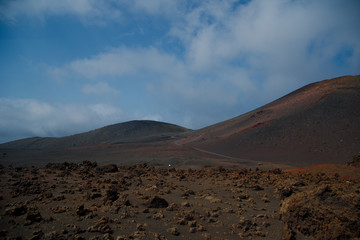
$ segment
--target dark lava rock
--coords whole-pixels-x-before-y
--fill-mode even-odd
[[[250,188],[252,188],[256,191],[260,191],[265,189],[264,188],[258,185],[255,185]]]
[[[33,233],[32,237],[29,239],[34,240],[38,240],[43,239],[41,238],[45,235],[44,234],[41,230],[35,230]]]
[[[271,169],[268,171],[269,173],[278,174],[282,174],[282,170],[278,168],[274,168],[276,169]]]
[[[352,161],[348,162],[347,164],[351,166],[360,167],[360,155],[354,155]]]
[[[280,212],[280,217],[290,230],[296,230],[307,236],[311,236],[315,239],[356,239],[360,237],[360,224],[359,220],[360,212],[360,195],[354,191],[360,186],[356,185],[344,185],[342,182],[330,185],[324,184],[299,193],[294,194],[282,201]]]
[[[84,161],[83,161],[82,165],[88,167],[93,168],[97,167],[97,162],[93,162],[86,160]]]
[[[29,210],[29,211],[26,216],[26,223],[24,224],[29,225],[36,222],[41,222],[43,219],[40,213],[37,209],[33,209]]]
[[[155,196],[155,197],[151,199],[148,205],[149,208],[164,208],[168,207],[169,204],[168,203],[166,200],[157,196]]]
[[[285,189],[281,189],[280,192],[280,197],[282,200],[291,196],[294,192],[292,188],[283,188]]]
[[[91,211],[87,209],[85,209],[84,205],[82,205],[78,207],[76,211],[76,214],[79,216],[84,216],[90,213]]]
[[[19,216],[24,215],[27,211],[28,210],[26,206],[22,205],[19,206],[11,207],[7,209],[6,210],[6,214],[8,215]]]
[[[104,173],[109,173],[118,172],[118,167],[114,164],[108,164],[106,165],[97,167],[96,170],[97,172]]]
[[[92,199],[100,198],[102,196],[101,193],[94,193],[90,195],[89,198]]]
[[[64,162],[62,163],[49,163],[44,167],[48,169],[61,170],[72,169],[76,169],[77,164],[73,163]]]
[[[8,234],[8,231],[4,230],[0,230],[0,237],[4,238],[5,240],[5,238]]]
[[[106,195],[104,199],[105,202],[110,201],[112,202],[117,200],[119,198],[118,193],[118,192],[115,188],[111,188],[106,191]]]

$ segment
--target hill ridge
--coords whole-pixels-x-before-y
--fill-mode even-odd
[[[309,163],[316,161],[335,163],[344,163],[351,159],[352,155],[358,154],[360,147],[360,128],[359,124],[360,120],[360,76],[347,76],[329,79],[309,84],[263,106],[228,120],[195,131],[189,136],[178,143],[194,146],[206,150],[241,158],[282,162],[291,161],[303,161]]]
[[[106,144],[118,144],[124,142],[131,142],[152,141],[165,139],[175,135],[181,134],[192,130],[173,124],[150,120],[133,120],[130,121],[109,125],[96,129],[81,133],[62,137],[34,137],[16,140],[11,142],[5,143],[0,145],[0,148],[19,148],[23,149],[34,148],[38,149],[51,148],[65,148]]]

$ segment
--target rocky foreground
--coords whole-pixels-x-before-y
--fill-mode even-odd
[[[111,165],[99,166],[94,162],[85,161],[81,164],[66,163],[58,164],[49,164],[44,168],[7,167],[0,169],[0,239],[228,239],[339,239],[360,238],[360,183],[358,179],[344,177],[340,174],[310,173],[303,172],[293,173],[285,173],[278,169],[268,171],[244,169],[225,169],[221,167],[206,167],[195,169],[158,168],[144,164],[133,166],[121,166]]]

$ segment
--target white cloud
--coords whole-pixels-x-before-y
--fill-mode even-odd
[[[178,12],[178,5],[182,3],[184,3],[177,0],[167,1],[169,0],[154,0],[148,1],[150,0],[134,0],[130,3],[129,1],[131,7],[136,10],[139,11],[143,11],[153,15],[162,14],[160,15],[170,16]]]
[[[159,50],[154,48],[130,48],[120,47],[88,58],[76,60],[65,65],[59,72],[67,71],[67,75],[76,74],[91,80],[95,80],[99,79],[112,77],[112,81],[116,81],[119,84],[124,81],[129,81],[133,82],[138,81],[156,98],[166,98],[166,101],[182,102],[190,103],[194,106],[206,104],[219,103],[230,105],[235,105],[238,93],[245,93],[255,89],[254,88],[248,78],[239,79],[228,73],[236,73],[240,70],[233,69],[229,69],[225,72],[221,72],[214,74],[204,74],[192,71],[192,67],[188,63],[183,61],[176,56]],[[100,86],[96,85],[87,85],[83,88],[83,92],[87,93],[112,91],[105,86]]]
[[[120,77],[126,75],[137,74],[141,72],[149,71],[153,73],[162,73],[172,71],[182,67],[175,57],[169,54],[163,53],[154,48],[144,49],[146,48],[129,49],[124,47],[120,47],[97,55],[89,58],[76,60],[64,67],[69,70],[81,75],[90,79],[95,79],[107,76],[115,76]],[[170,66],[172,67],[170,69],[166,68]]]
[[[87,94],[108,95],[115,95],[119,94],[119,91],[116,89],[109,86],[108,83],[104,82],[99,82],[95,84],[87,84],[83,86],[82,91]]]
[[[113,21],[118,21],[122,16],[121,12],[118,7],[114,7],[115,2],[111,1],[97,0],[60,0],[62,1],[54,0],[13,0],[11,1],[5,1],[0,4],[0,19],[10,22],[16,22],[19,17],[25,16],[42,20],[48,16],[66,15],[68,14],[76,16],[86,23],[86,22],[90,22],[94,24],[102,24],[110,20]]]
[[[155,47],[129,47],[125,45],[83,58],[73,60],[62,66],[55,66],[50,72],[56,79],[79,76],[84,80],[90,79],[96,83],[85,84],[81,91],[88,94],[116,94],[117,90],[110,87],[103,79],[117,86],[128,85],[147,88],[153,98],[158,99],[159,105],[155,112],[164,119],[169,119],[167,112],[175,112],[176,117],[170,119],[182,119],[190,127],[198,127],[242,113],[247,105],[258,106],[311,82],[341,75],[359,74],[360,64],[360,29],[357,25],[360,20],[360,2],[356,0],[341,1],[337,0],[302,1],[280,0],[252,0],[244,5],[232,0],[213,0],[190,2],[155,0],[151,1],[135,0],[131,2],[79,1],[77,6],[72,6],[71,0],[56,2],[39,0],[39,4],[25,8],[26,4],[31,4],[31,0],[18,0],[8,4],[7,18],[14,18],[21,15],[73,14],[85,19],[95,19],[114,20],[121,16],[121,7],[126,6],[131,13],[164,16],[169,20],[170,29],[166,38],[182,45],[183,53],[170,52],[168,45],[165,51],[161,42]],[[342,54],[345,50],[350,54]]]
[[[125,119],[123,112],[115,106],[103,104],[88,105],[66,104],[59,104],[55,105],[33,99],[16,99],[0,98],[0,127],[0,142],[13,140],[24,137],[43,136],[63,136],[90,130],[110,124],[124,121]]]
[[[121,0],[52,0],[13,0],[9,1],[4,1],[0,2],[0,20],[10,23],[16,23],[18,19],[24,16],[34,19],[45,21],[48,16],[61,16],[72,15],[79,18],[83,23],[88,24],[103,25],[112,22],[122,22],[126,21],[123,11],[129,11],[139,15],[138,17],[143,16],[140,14],[151,15],[161,15],[168,18],[172,18],[176,15],[179,15],[179,6],[181,6],[182,2],[174,0],[170,1],[166,0],[153,0],[149,1],[145,0],[135,0],[133,1]]]
[[[346,74],[357,74],[360,66],[360,30],[356,24],[360,19],[359,11],[360,5],[359,1],[347,1],[345,5],[343,1],[274,1],[254,0],[245,5],[240,5],[235,8],[232,1],[207,1],[186,14],[181,22],[173,26],[171,34],[182,41],[186,48],[186,60],[188,64],[194,71],[215,73],[233,68],[245,72],[251,81],[255,81],[259,90],[264,91],[262,95],[268,99],[303,84],[329,77]],[[338,65],[333,61],[344,48],[353,53],[347,57],[345,66]],[[261,76],[262,81],[255,80]]]
[[[67,72],[66,70],[62,68],[52,67],[48,67],[47,72],[50,76],[58,82],[61,83],[67,76]]]
[[[123,117],[123,115],[122,111],[118,108],[114,106],[110,105],[102,104],[93,104],[95,105],[90,105],[89,108],[91,110],[99,117],[99,119],[108,121],[110,122],[118,120],[118,119]]]
[[[149,114],[151,115],[147,115],[141,118],[143,120],[149,120],[158,121],[162,121],[163,118],[162,117],[160,114]]]

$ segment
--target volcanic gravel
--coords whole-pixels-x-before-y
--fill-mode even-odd
[[[81,164],[69,163],[52,163],[43,168],[8,167],[0,169],[0,239],[173,239],[344,239],[360,237],[360,185],[358,180],[343,179],[337,175],[315,174],[295,174],[285,173],[278,169],[268,171],[244,169],[226,169],[222,167],[205,167],[194,169],[161,168],[147,165],[121,166],[111,165],[99,166],[94,162],[85,161]]]

